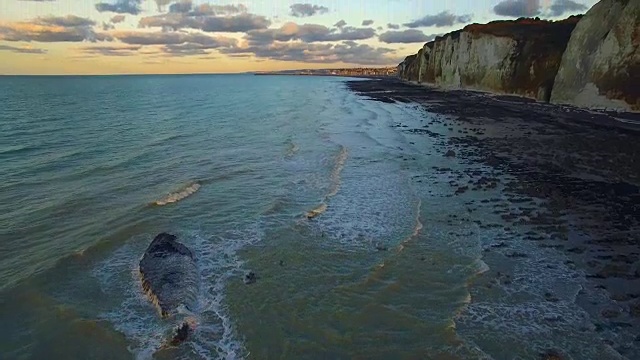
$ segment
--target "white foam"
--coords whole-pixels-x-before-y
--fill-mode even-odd
[[[155,201],[155,205],[162,206],[169,204],[177,202],[195,193],[200,189],[201,185],[197,183],[195,183],[186,187],[175,192],[169,194],[163,198],[159,200]]]

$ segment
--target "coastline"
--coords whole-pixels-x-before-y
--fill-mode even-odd
[[[379,81],[347,81],[348,88],[372,101],[420,105],[430,122],[422,128],[403,130],[428,136],[439,142],[443,157],[448,152],[469,166],[465,170],[447,168],[425,169],[427,179],[432,174],[451,179],[449,201],[459,202],[467,207],[468,214],[451,214],[453,221],[462,221],[479,209],[494,213],[499,221],[488,219],[475,222],[480,228],[496,228],[503,232],[483,245],[484,259],[491,270],[481,273],[470,287],[471,299],[467,313],[482,309],[485,294],[499,288],[507,294],[515,294],[523,275],[515,270],[503,267],[504,263],[531,263],[540,254],[550,254],[564,260],[526,269],[557,274],[557,278],[579,278],[583,285],[570,291],[559,286],[537,289],[518,302],[518,306],[536,310],[534,298],[549,304],[575,303],[589,315],[583,327],[572,329],[561,335],[578,336],[587,329],[598,333],[604,347],[612,351],[607,356],[640,358],[640,246],[640,114],[634,113],[597,111],[541,102],[516,96],[494,94],[468,90],[447,90],[390,79]],[[566,319],[571,314],[559,312],[539,320],[553,331],[574,324]],[[462,315],[458,322],[462,332],[473,332],[479,325]]]

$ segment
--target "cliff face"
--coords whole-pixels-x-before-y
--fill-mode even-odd
[[[560,103],[568,103],[580,106],[613,108],[640,111],[640,0],[602,0],[591,8],[578,24],[573,32],[559,69],[550,101]]]
[[[555,77],[572,31],[580,18],[572,17],[563,21],[555,22],[533,19],[520,19],[513,21],[497,21],[483,25],[475,24],[467,26],[463,29],[446,35],[426,44],[417,54],[407,58],[399,67],[399,76],[406,80],[429,83],[440,86],[454,88],[468,88],[520,95],[548,101],[550,97]]]

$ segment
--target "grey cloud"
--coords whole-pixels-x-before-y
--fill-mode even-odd
[[[116,23],[120,23],[124,21],[126,17],[125,15],[118,15],[114,16],[110,19],[111,23],[118,24]]]
[[[143,47],[141,46],[92,46],[79,49],[83,54],[91,55],[114,56],[129,56],[136,55],[138,51]]]
[[[103,21],[102,26],[103,31],[106,31],[115,29],[115,27],[112,23],[108,23],[104,22]]]
[[[47,53],[47,51],[43,49],[33,48],[26,48],[16,47],[5,45],[0,45],[0,51],[8,51],[16,53],[29,54],[42,54]]]
[[[187,13],[191,11],[193,7],[193,4],[191,0],[184,0],[174,3],[169,6],[169,12],[172,13]]]
[[[278,41],[300,40],[306,42],[320,42],[369,39],[375,36],[375,30],[371,28],[357,28],[346,26],[339,29],[331,29],[322,25],[310,24],[299,25],[290,22],[285,24],[281,28],[273,29],[254,30],[247,33],[246,38],[250,43],[254,44],[258,43],[263,44]]]
[[[420,19],[415,20],[411,22],[403,24],[406,27],[412,28],[423,27],[431,27],[429,26],[441,27],[452,26],[456,24],[463,24],[468,22],[472,19],[472,15],[454,15],[448,11],[444,11],[435,15],[428,15]]]
[[[210,49],[234,46],[238,43],[236,39],[218,36],[219,37],[210,36],[205,34],[197,33],[169,32],[152,32],[130,31],[120,31],[112,34],[113,37],[124,43],[131,45],[179,45],[187,43],[198,44],[203,48]]]
[[[164,7],[165,6],[170,4],[173,0],[155,0],[155,2],[157,5],[157,7],[158,11],[162,11]]]
[[[70,15],[65,17],[51,17],[37,18],[31,22],[24,22],[4,23],[0,24],[0,40],[9,41],[63,42],[100,41],[111,40],[108,34],[96,32],[93,28],[95,21]]]
[[[343,27],[347,25],[346,21],[342,20],[338,21],[335,25],[334,23],[334,27],[342,28]]]
[[[312,16],[318,14],[323,14],[328,12],[329,10],[327,7],[309,4],[310,3],[297,3],[290,6],[290,14],[295,17],[305,17]]]
[[[374,48],[365,44],[358,44],[353,41],[345,41],[338,44],[323,44],[299,42],[279,42],[266,45],[252,46],[245,48],[236,48],[222,49],[221,52],[236,57],[245,54],[250,54],[258,58],[261,58],[284,61],[293,61],[315,63],[346,63],[364,65],[386,65],[398,63],[398,59],[388,56],[395,51],[387,48]]]
[[[550,7],[550,16],[561,16],[566,13],[585,11],[588,7],[583,4],[577,3],[571,0],[556,0]]]
[[[264,29],[269,27],[271,23],[266,17],[247,13],[243,13],[232,16],[192,16],[188,14],[174,13],[169,14],[147,17],[141,19],[139,23],[139,27],[161,27],[165,29],[177,30],[183,28],[189,28],[202,30],[208,32],[246,32],[251,30]]]
[[[516,17],[530,17],[538,15],[540,12],[540,0],[505,0],[494,6],[493,10],[495,14],[503,16]]]
[[[64,27],[78,27],[93,26],[97,23],[91,19],[79,17],[74,15],[69,15],[61,17],[53,17],[55,16],[36,18],[33,23],[41,25],[57,26]]]
[[[373,24],[374,22],[374,20],[365,20],[362,22],[362,26],[369,26]]]
[[[378,26],[377,29],[378,31],[382,31],[384,28],[382,26]]]
[[[434,39],[437,35],[432,35],[428,36],[419,30],[413,29],[409,29],[402,31],[388,31],[379,35],[379,40],[385,43],[423,43]]]
[[[100,12],[108,12],[123,13],[135,15],[139,14],[141,11],[140,5],[143,0],[117,0],[112,3],[103,2],[95,4],[95,8]]]
[[[400,25],[396,24],[388,23],[387,26],[388,29],[394,29],[396,30],[400,28]]]
[[[226,15],[244,13],[248,10],[246,6],[241,4],[237,5],[219,5],[206,3],[199,5],[194,5],[192,0],[181,0],[169,6],[169,13],[178,13],[185,14],[188,16],[201,16],[222,15]]]

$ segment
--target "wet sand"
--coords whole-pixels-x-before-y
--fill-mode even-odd
[[[440,146],[443,156],[456,157],[469,165],[468,169],[454,170],[447,168],[424,169],[449,177],[451,189],[451,201],[464,201],[463,194],[500,190],[500,197],[465,202],[469,214],[451,214],[452,218],[460,219],[488,205],[503,220],[500,224],[480,221],[479,226],[485,228],[502,227],[505,235],[484,248],[485,253],[498,253],[507,261],[517,261],[532,255],[515,250],[510,241],[517,235],[541,250],[552,249],[565,255],[567,260],[556,266],[568,268],[585,277],[585,285],[576,293],[574,301],[589,314],[588,326],[599,334],[603,344],[625,358],[640,358],[640,114],[594,111],[536,102],[528,99],[461,90],[445,91],[393,80],[348,81],[349,89],[374,101],[412,103],[423,107],[426,121],[423,128],[406,130],[434,138]],[[482,297],[482,291],[497,284],[508,286],[513,282],[512,274],[504,273],[493,267],[475,281],[474,295]],[[549,289],[538,295],[544,300],[553,303],[564,289]],[[548,354],[539,354],[542,358],[555,354],[562,358],[562,349],[550,349]],[[555,264],[548,264],[549,272]]]

